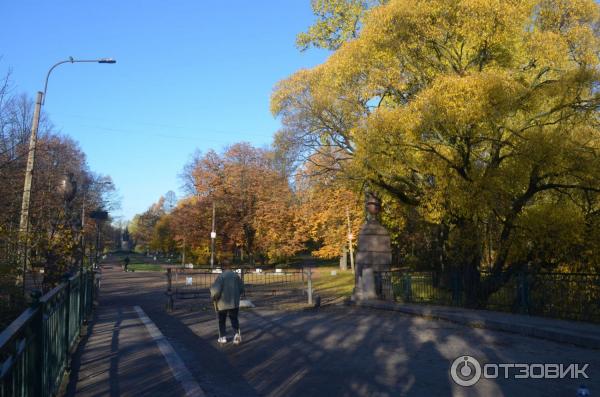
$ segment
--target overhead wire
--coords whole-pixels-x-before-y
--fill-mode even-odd
[[[221,134],[230,135],[245,136],[264,137],[262,138],[273,137],[271,132],[261,134],[250,132],[213,129],[207,129],[201,128],[197,134],[193,136],[189,135],[179,135],[164,133],[146,132],[148,131],[117,127],[117,128],[98,125],[76,124],[75,127],[88,128],[107,132],[136,134],[170,139],[191,140],[197,140],[217,142],[221,142],[221,140],[211,139],[206,136],[208,135]],[[180,130],[188,130],[191,128],[188,127],[158,123],[153,123],[145,121],[136,121],[135,124],[151,127]],[[63,119],[73,118],[91,121],[100,121],[100,119],[91,117],[72,114],[60,114],[59,118]]]

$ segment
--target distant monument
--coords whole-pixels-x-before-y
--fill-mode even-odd
[[[126,226],[121,235],[121,250],[124,251],[130,251],[131,248],[130,243],[130,236],[128,231],[128,227]]]
[[[358,249],[356,257],[356,266],[355,287],[354,300],[377,299],[382,299],[389,298],[389,294],[384,291],[381,274],[377,272],[389,271],[391,267],[392,255],[390,236],[388,232],[377,220],[376,215],[380,212],[381,206],[381,202],[373,193],[367,193],[366,204],[367,216],[367,220],[361,228],[358,239]]]

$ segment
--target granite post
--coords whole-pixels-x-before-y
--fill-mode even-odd
[[[382,299],[389,298],[388,294],[383,290],[388,289],[383,286],[382,272],[390,271],[392,258],[391,242],[389,232],[379,222],[376,217],[381,208],[381,201],[374,195],[370,193],[367,195],[366,206],[368,214],[368,218],[361,228],[358,238],[358,248],[356,256],[356,264],[355,287],[354,300]]]

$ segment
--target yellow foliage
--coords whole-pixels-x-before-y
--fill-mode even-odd
[[[299,72],[279,84],[272,97],[272,109],[287,127],[307,136],[315,136],[328,146],[339,147],[346,155],[337,167],[353,180],[362,179],[380,191],[407,205],[416,206],[426,221],[446,224],[455,235],[449,239],[480,251],[485,236],[496,255],[496,268],[503,266],[512,248],[514,262],[519,254],[516,230],[530,225],[528,238],[539,243],[555,237],[563,251],[583,243],[577,233],[598,211],[600,186],[599,107],[600,64],[599,5],[592,0],[392,0],[367,12],[358,38],[345,42],[323,65]],[[565,233],[551,232],[550,218],[565,229]]]

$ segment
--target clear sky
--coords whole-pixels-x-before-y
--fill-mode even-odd
[[[42,88],[47,70],[56,62],[72,56],[77,59],[111,57],[118,61],[115,65],[85,64],[67,64],[59,66],[52,74],[44,107],[58,130],[79,142],[93,171],[112,176],[122,200],[121,216],[127,219],[144,210],[170,189],[179,193],[181,170],[195,150],[220,149],[233,142],[248,141],[257,146],[268,145],[280,124],[269,112],[269,100],[274,84],[300,68],[315,66],[328,56],[324,51],[311,50],[301,53],[294,46],[295,34],[306,29],[313,21],[309,0],[206,1],[198,0],[105,0],[99,1],[7,0],[0,2],[1,25],[0,75],[12,68],[12,79],[17,91],[26,93],[32,97]]]

